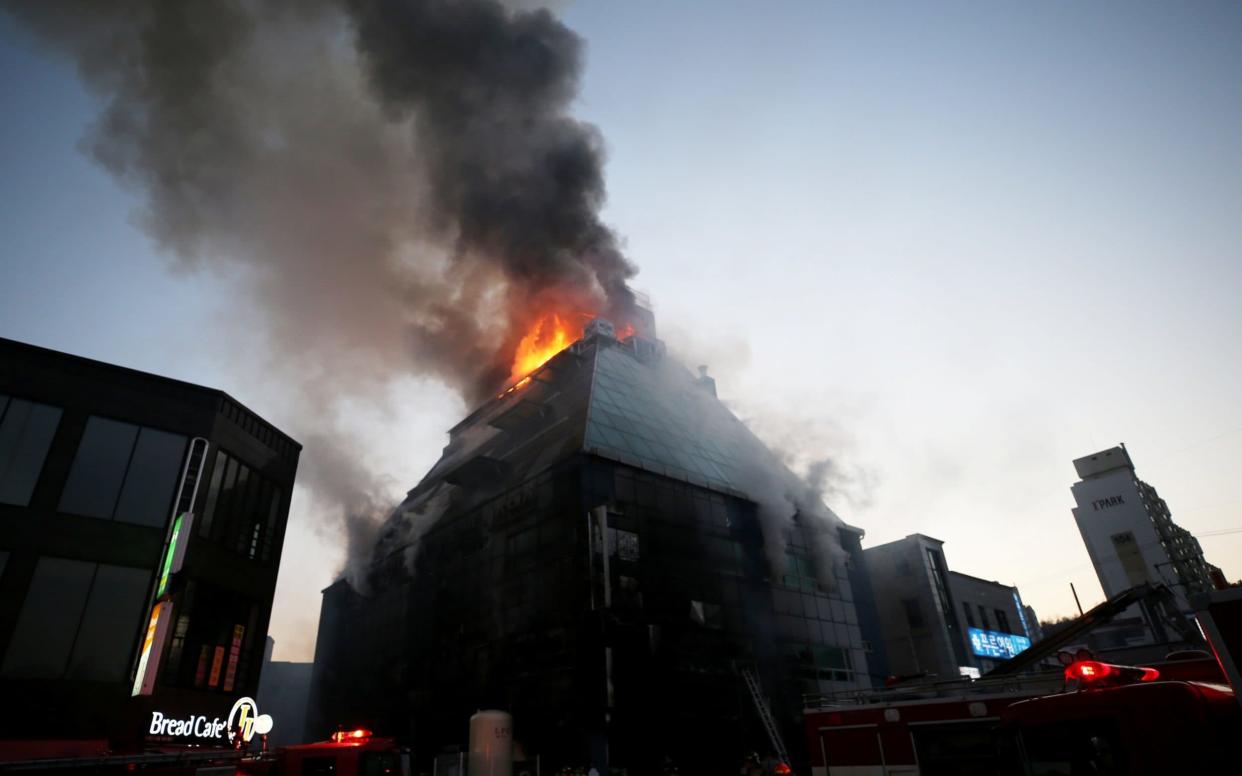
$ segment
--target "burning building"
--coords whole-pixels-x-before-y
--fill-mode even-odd
[[[598,319],[557,353],[480,406],[452,429],[442,457],[391,516],[381,533],[367,575],[354,586],[341,579],[324,591],[312,690],[311,733],[340,722],[365,725],[407,739],[420,759],[464,743],[466,721],[476,709],[494,707],[512,711],[518,752],[546,767],[590,763],[647,772],[669,756],[684,770],[736,768],[742,751],[771,749],[761,710],[743,677],[754,677],[785,742],[798,746],[802,694],[870,687],[873,678],[866,643],[880,639],[860,624],[854,598],[871,599],[857,529],[839,522],[719,400],[711,377],[694,375],[665,354],[663,343],[649,336],[617,334],[611,323]]]

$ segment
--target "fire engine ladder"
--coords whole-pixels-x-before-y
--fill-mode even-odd
[[[1096,627],[1110,621],[1133,604],[1150,600],[1157,601],[1170,596],[1168,587],[1144,583],[1120,593],[1086,612],[1058,633],[1035,644],[985,674],[987,678],[1013,675],[1039,663],[1044,658],[1056,654],[1063,646],[1075,642]]]
[[[764,697],[755,671],[749,667],[743,666],[738,669],[750,693],[758,714],[766,730],[775,753],[782,763],[790,763],[789,757],[770,709]]]

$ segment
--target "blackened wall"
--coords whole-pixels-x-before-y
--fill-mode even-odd
[[[840,533],[842,548],[848,558],[847,569],[855,604],[861,634],[868,657],[867,665],[872,687],[881,687],[890,672],[883,631],[874,591],[861,545],[862,531],[843,529]]]
[[[310,737],[320,737],[339,725],[365,725],[408,742],[424,761],[446,747],[465,746],[467,718],[479,708],[500,708],[513,713],[515,738],[529,759],[538,753],[545,768],[602,763],[605,740],[612,766],[653,773],[668,756],[686,773],[733,771],[746,751],[767,751],[769,743],[737,668],[756,669],[796,761],[805,762],[800,724],[802,693],[866,685],[866,662],[845,568],[833,595],[820,588],[808,545],[796,530],[786,537],[790,572],[771,580],[753,501],[579,453],[517,487],[490,496],[472,488],[414,546],[387,558],[363,595],[342,581],[325,590],[312,689]],[[592,536],[587,512],[604,505],[608,537]],[[608,604],[603,573],[605,545],[608,552]]]

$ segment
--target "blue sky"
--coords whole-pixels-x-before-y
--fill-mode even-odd
[[[1071,580],[1088,603],[1102,597],[1071,517],[1072,459],[1125,440],[1143,477],[1159,489],[1179,523],[1199,534],[1242,528],[1242,501],[1233,485],[1242,455],[1242,313],[1242,45],[1242,7],[1228,3],[580,3],[563,8],[564,21],[585,39],[587,60],[576,115],[598,125],[609,148],[607,221],[623,235],[671,349],[717,374],[721,395],[771,439],[803,456],[830,455],[845,478],[832,506],[876,544],[917,531],[942,539],[952,568],[1017,585],[1043,618],[1072,612]],[[45,53],[7,17],[0,15],[0,234],[0,335],[221,387],[278,424],[289,423],[280,385],[255,366],[263,357],[236,327],[244,274],[173,269],[135,224],[138,196],[123,190],[77,148],[99,105],[80,87],[71,64]],[[435,458],[464,406],[436,384],[412,377],[392,385],[393,407],[346,412],[375,451],[367,463],[391,479],[395,495],[414,484]],[[340,556],[340,543],[313,519],[315,506],[297,493],[287,560],[272,626],[280,658],[309,658],[317,596]],[[1242,577],[1242,532],[1203,537],[1207,559]]]

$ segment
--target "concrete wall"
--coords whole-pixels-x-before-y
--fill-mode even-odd
[[[916,534],[904,539],[864,550],[864,556],[875,599],[890,669],[894,675],[905,676],[926,673],[948,678],[958,677],[962,657],[957,635],[960,630],[955,619],[947,620],[933,588],[933,573],[928,556],[929,549],[939,554],[944,564],[940,540]]]
[[[1016,588],[998,582],[985,580],[958,572],[949,572],[950,586],[962,627],[962,643],[971,663],[985,673],[1001,661],[975,655],[971,651],[965,627],[973,627],[1034,638],[1023,622],[1026,613],[1021,611],[1015,599]]]
[[[256,700],[261,713],[268,714],[273,718],[273,728],[269,740],[269,748],[309,742],[326,738],[326,734],[308,736],[307,725],[307,709],[311,683],[313,663],[275,662],[268,661],[264,666]]]

